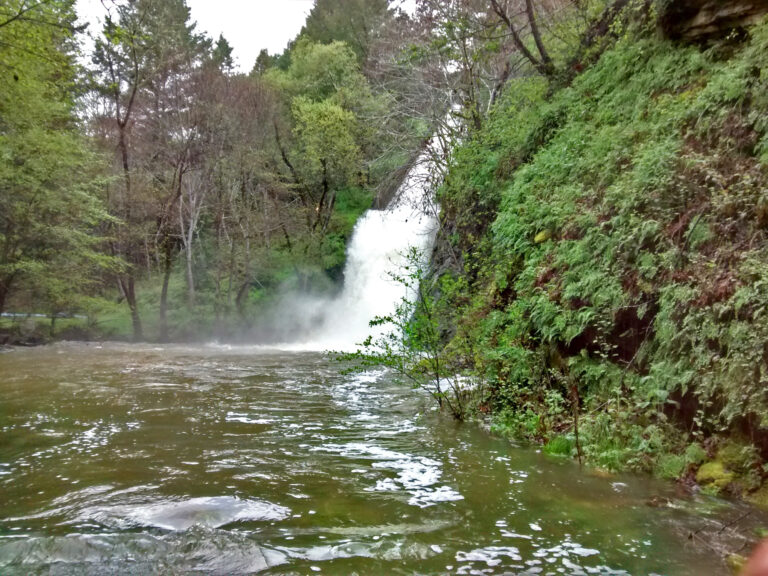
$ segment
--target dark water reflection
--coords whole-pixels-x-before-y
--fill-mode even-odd
[[[715,500],[677,498],[672,486],[639,477],[603,478],[583,473],[572,462],[550,458],[438,416],[418,393],[392,384],[384,373],[342,377],[334,365],[318,354],[277,353],[245,348],[66,345],[0,354],[0,573],[5,574],[376,574],[727,574],[718,554],[688,540],[689,533],[743,516],[745,508]],[[757,524],[765,520],[754,512],[747,521]],[[669,505],[648,507],[649,499]]]

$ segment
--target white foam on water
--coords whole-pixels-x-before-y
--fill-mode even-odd
[[[437,460],[394,451],[375,445],[357,442],[353,442],[344,445],[334,444],[325,444],[315,449],[335,453],[348,458],[372,460],[371,468],[375,470],[395,471],[397,476],[379,478],[374,485],[364,490],[368,492],[394,493],[404,492],[410,496],[407,504],[424,508],[440,503],[456,501],[465,499],[461,494],[449,486],[439,484],[443,473],[442,464]]]
[[[461,563],[470,562],[481,562],[490,567],[494,567],[501,564],[504,557],[513,561],[522,561],[518,548],[512,547],[507,547],[491,546],[466,552],[461,551],[456,553],[456,561]]]

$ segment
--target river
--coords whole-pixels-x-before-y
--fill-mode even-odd
[[[718,555],[688,535],[731,531],[722,527],[735,521],[759,524],[767,519],[740,504],[678,494],[672,485],[643,477],[594,475],[571,461],[547,456],[438,414],[421,392],[396,384],[388,374],[343,375],[333,361],[317,353],[286,353],[250,347],[64,344],[0,354],[0,573],[5,575],[200,574],[637,574],[695,575],[728,573]]]

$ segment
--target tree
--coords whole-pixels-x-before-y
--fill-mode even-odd
[[[361,99],[370,98],[370,92],[366,78],[361,72],[354,53],[346,44],[336,41],[326,44],[319,44],[301,38],[295,45],[291,54],[291,64],[287,71],[273,70],[269,77],[278,88],[284,91],[289,98],[300,96],[316,101],[332,98],[339,104],[353,106]]]
[[[251,72],[251,76],[257,77],[262,75],[275,65],[275,57],[271,56],[266,49],[262,49],[258,55],[253,68]]]
[[[0,312],[4,311],[11,293],[32,292],[49,301],[65,279],[82,292],[86,292],[95,271],[114,262],[99,253],[99,226],[109,220],[99,197],[102,181],[98,169],[98,160],[80,133],[75,114],[75,94],[73,89],[76,75],[75,15],[70,1],[59,0],[31,3],[20,0],[9,0],[0,11],[0,129]],[[48,305],[38,299],[34,305]]]
[[[297,171],[298,176],[311,195],[313,211],[315,215],[311,222],[312,231],[320,230],[324,232],[327,228],[335,203],[335,191],[350,184],[360,165],[360,150],[355,140],[356,119],[353,114],[328,100],[314,102],[302,96],[293,100],[294,130],[298,160]]]
[[[291,64],[287,71],[272,69],[265,76],[267,82],[283,95],[287,110],[286,118],[281,122],[276,119],[275,126],[276,141],[281,157],[305,210],[308,230],[321,244],[334,210],[336,193],[341,188],[358,185],[365,170],[363,164],[364,151],[374,139],[370,124],[365,121],[366,114],[377,107],[376,101],[351,49],[343,43],[315,44],[304,38],[295,43],[291,56]],[[291,129],[289,141],[281,134],[281,124],[289,124]]]
[[[101,36],[97,39],[94,60],[97,89],[102,97],[101,120],[108,121],[104,144],[116,150],[121,183],[110,190],[110,208],[122,223],[114,231],[113,252],[126,260],[131,266],[118,277],[118,286],[131,311],[134,339],[143,339],[143,330],[136,294],[137,269],[145,259],[149,263],[150,240],[162,266],[164,283],[161,293],[160,313],[161,337],[167,337],[166,315],[168,284],[175,255],[180,244],[177,226],[176,208],[182,193],[186,173],[190,170],[195,142],[198,137],[196,107],[189,101],[191,81],[210,47],[209,42],[195,31],[185,0],[136,0],[113,3]],[[218,54],[225,66],[227,57],[225,41],[220,41]]]
[[[530,34],[533,38],[537,53],[536,56],[527,46],[523,38],[521,28],[514,21],[515,17],[512,13],[514,3],[506,0],[490,0],[493,11],[497,15],[507,28],[515,47],[538,72],[545,76],[550,76],[554,74],[555,68],[551,57],[543,42],[536,14],[532,0],[524,0],[524,11],[526,24]]]
[[[342,42],[350,48],[361,66],[366,64],[374,40],[386,20],[393,17],[388,0],[317,0],[309,14],[300,36],[319,44],[328,44],[334,42]]]
[[[221,34],[215,44],[211,56],[212,61],[222,72],[229,73],[233,70],[234,66],[233,53],[233,49],[224,36]]]
[[[123,185],[111,190],[109,201],[111,210],[120,220],[113,230],[112,254],[120,257],[130,264],[134,263],[138,257],[136,253],[141,241],[138,224],[146,212],[137,200],[132,163],[130,136],[138,96],[151,71],[150,52],[144,40],[143,21],[138,4],[129,3],[115,5],[116,16],[110,13],[107,18],[100,38],[96,40],[93,61],[95,65],[96,87],[103,97],[102,103],[104,110],[101,115],[114,121],[107,133],[107,139],[111,144],[115,139]],[[122,273],[117,275],[118,287],[131,312],[134,340],[143,339],[143,330],[135,290],[136,279],[134,266],[130,266]]]

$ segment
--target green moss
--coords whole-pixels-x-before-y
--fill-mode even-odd
[[[714,489],[718,492],[727,487],[735,478],[734,474],[726,469],[723,462],[715,460],[704,464],[699,468],[696,477],[697,482],[705,488]]]
[[[726,562],[731,570],[733,574],[740,574],[746,565],[748,559],[743,556],[733,553],[735,554],[729,554],[726,558]]]
[[[759,489],[753,492],[746,497],[748,501],[763,509],[768,510],[768,483],[762,485]]]
[[[754,469],[759,466],[759,457],[757,449],[753,446],[749,444],[742,444],[733,439],[726,440],[718,451],[718,459],[722,461],[727,468],[740,475],[746,475]]]

